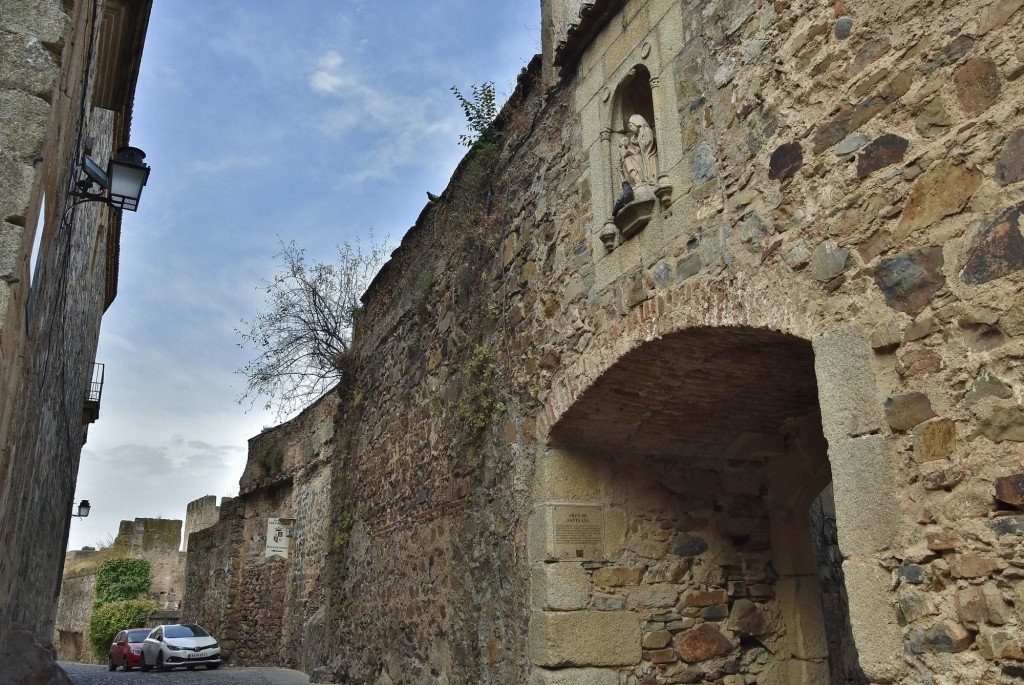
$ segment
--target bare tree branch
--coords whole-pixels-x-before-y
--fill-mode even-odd
[[[354,320],[361,305],[361,297],[388,254],[385,244],[373,244],[372,235],[369,249],[364,253],[360,244],[345,243],[338,246],[338,264],[307,263],[305,250],[292,241],[279,240],[280,251],[275,257],[279,262],[277,273],[260,287],[266,291],[265,308],[249,321],[241,320],[242,328],[236,330],[243,340],[239,347],[255,349],[257,356],[235,372],[245,376],[247,387],[237,401],[254,403],[259,396],[265,398],[265,409],[274,409],[279,419],[309,404],[343,379],[345,357],[351,345]]]

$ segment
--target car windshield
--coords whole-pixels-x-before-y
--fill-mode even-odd
[[[191,624],[183,624],[185,625],[167,626],[165,629],[165,638],[171,638],[209,637],[209,634],[204,629],[197,625]]]
[[[140,629],[136,630],[129,630],[127,636],[129,643],[136,643],[143,642],[150,633],[150,629]]]

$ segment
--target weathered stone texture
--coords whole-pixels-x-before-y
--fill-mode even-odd
[[[996,279],[1024,269],[1024,235],[1021,231],[1021,214],[1024,209],[1024,202],[1002,210],[996,217],[981,224],[974,237],[961,275],[965,282],[976,285]]]
[[[979,115],[997,102],[1002,85],[994,62],[988,59],[980,58],[975,58],[958,67],[953,74],[958,99],[965,112],[969,115]]]
[[[530,657],[533,663],[546,667],[583,666],[606,666],[629,665],[639,662],[641,655],[639,616],[631,612],[601,611],[597,612],[569,612],[565,613],[535,612],[530,618]]]
[[[16,627],[9,632],[4,644],[4,652],[0,654],[0,663],[6,665],[0,675],[0,685],[73,685],[72,681],[56,663],[50,651],[36,640],[31,631]]]
[[[183,551],[188,552],[188,539],[191,534],[214,525],[219,519],[219,509],[216,496],[209,495],[187,503],[183,534]]]
[[[705,623],[681,635],[677,647],[677,651],[683,660],[690,663],[706,661],[715,657],[721,656],[735,649],[733,642],[726,637],[717,626]]]
[[[330,520],[300,543],[323,545],[324,595],[301,595],[325,609],[305,619],[339,638],[322,652],[320,678],[355,683],[413,683],[426,673],[453,683],[573,682],[615,674],[620,682],[717,682],[736,675],[746,682],[932,682],[962,668],[1001,674],[1016,666],[992,599],[984,632],[967,629],[956,611],[959,586],[991,583],[1011,598],[1018,587],[1020,523],[997,504],[992,483],[1024,469],[1019,363],[1023,316],[1016,213],[1010,133],[1018,128],[1024,80],[1016,75],[1024,16],[1011,2],[778,3],[670,3],[543,3],[546,17],[580,24],[545,28],[547,55],[527,72],[499,120],[502,144],[470,151],[441,201],[427,208],[366,295],[349,381],[335,412],[307,420],[324,447],[319,460],[266,461],[253,449],[236,512],[192,539],[202,541],[234,598],[274,581],[290,587],[292,572],[258,559],[258,519],[286,509],[303,482],[330,471]],[[610,219],[620,182],[617,143],[630,106],[654,119],[659,193],[645,199],[645,228],[624,236]],[[273,613],[226,606],[229,590],[198,576],[210,611],[250,658],[295,644]],[[554,559],[554,509],[573,504],[603,511],[601,530],[562,531],[571,554]],[[836,507],[811,523],[806,512],[831,483]],[[1002,380],[1012,394],[976,382],[983,367]],[[567,42],[564,74],[554,66],[557,36]]]
[[[902,393],[893,395],[886,399],[884,406],[886,418],[890,426],[896,430],[908,430],[935,416],[934,412],[926,395],[922,393]]]
[[[982,178],[980,173],[949,162],[942,162],[921,176],[912,189],[908,200],[894,233],[894,240],[899,241],[947,216],[957,213],[963,209],[967,202],[980,185]]]
[[[996,164],[995,181],[1002,187],[1024,179],[1024,129],[1017,129],[1010,134],[1001,152]]]
[[[881,412],[874,379],[871,373],[871,350],[867,343],[868,336],[856,327],[847,327],[814,340],[815,367],[819,388],[819,400],[822,404],[825,434],[828,439],[837,441],[877,431],[881,425]]]
[[[69,174],[82,153],[75,143],[90,139],[95,160],[103,166],[116,147],[128,143],[127,123],[131,121],[132,84],[115,84],[126,92],[126,105],[117,112],[91,105],[82,94],[106,84],[112,73],[134,73],[143,43],[145,22],[106,25],[106,31],[92,21],[95,8],[87,3],[64,3],[57,0],[10,0],[0,13],[0,112],[0,276],[0,498],[0,622],[0,650],[9,625],[17,623],[28,629],[45,648],[53,638],[56,595],[51,589],[58,585],[78,462],[88,426],[84,393],[92,373],[101,316],[115,296],[120,217],[104,206],[91,203],[65,215]],[[38,230],[48,234],[37,257],[41,279],[32,284],[30,254]],[[113,49],[123,69],[97,70],[101,43]],[[148,16],[149,2],[139,2],[127,9],[132,16]],[[13,673],[18,664],[1,662],[0,672]],[[12,653],[3,649],[3,661]]]
[[[182,615],[190,617],[227,641],[222,644],[227,662],[239,665],[275,665],[312,670],[322,656],[323,640],[308,638],[322,630],[327,549],[347,530],[329,538],[331,490],[331,474],[324,468],[333,438],[333,417],[339,403],[336,394],[330,393],[293,421],[250,440],[250,457],[241,481],[243,490],[237,500],[222,499],[217,522],[190,533],[185,565],[186,593],[181,606]],[[294,518],[292,549],[287,559],[265,555],[268,518]],[[209,513],[212,503],[197,499],[189,513]]]

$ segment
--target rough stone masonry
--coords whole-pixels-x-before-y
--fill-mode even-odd
[[[222,506],[219,523],[190,537],[185,609],[229,635],[234,663],[285,663],[311,672],[317,682],[596,685],[835,683],[1007,683],[1024,677],[1024,296],[1024,118],[1024,13],[1021,0],[870,3],[814,0],[606,1],[542,3],[544,53],[526,71],[497,122],[501,140],[472,148],[439,201],[426,207],[366,295],[347,382],[299,418],[253,439],[239,497]],[[294,518],[296,537],[288,560],[263,555],[267,517]],[[634,199],[611,215],[624,180]]]

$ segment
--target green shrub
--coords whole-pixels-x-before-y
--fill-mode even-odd
[[[459,135],[460,144],[472,148],[478,141],[486,143],[492,142],[496,135],[493,123],[497,114],[496,98],[494,82],[485,82],[479,86],[475,84],[471,85],[471,97],[467,99],[454,85],[450,89],[456,97],[466,116],[469,134]]]
[[[88,638],[94,657],[100,661],[105,661],[109,647],[118,632],[125,629],[141,627],[151,614],[158,610],[158,604],[151,600],[128,599],[109,603],[94,607],[90,620],[88,630]]]
[[[152,581],[150,564],[147,560],[132,558],[117,558],[104,561],[97,572],[93,605],[94,609],[105,604],[122,600],[131,600],[138,599],[139,595],[148,592]]]
[[[478,442],[490,424],[492,416],[496,413],[503,413],[506,409],[505,404],[497,399],[495,389],[499,382],[499,366],[492,360],[490,347],[486,345],[476,345],[472,356],[464,368],[464,388],[462,398],[457,408],[457,414],[462,421],[466,437],[471,442]]]

